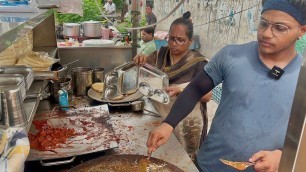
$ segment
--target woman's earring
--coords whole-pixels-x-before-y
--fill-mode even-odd
[[[302,37],[298,37],[297,40],[300,40],[301,38]]]

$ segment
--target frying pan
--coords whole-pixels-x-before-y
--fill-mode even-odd
[[[69,172],[89,172],[87,171],[96,172],[108,172],[112,171],[121,172],[145,172],[148,170],[144,170],[141,165],[141,160],[146,160],[147,156],[140,155],[126,154],[124,155],[116,155],[106,156],[94,159],[81,164],[76,166],[68,171]],[[184,171],[174,165],[162,160],[155,158],[151,157],[148,163],[160,167],[159,169],[154,170],[150,168],[150,171],[177,172],[182,172]]]

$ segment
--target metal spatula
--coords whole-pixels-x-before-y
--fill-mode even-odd
[[[221,162],[238,170],[242,171],[246,169],[250,166],[256,165],[254,164],[256,163],[246,162],[240,162],[230,161],[222,159],[219,159]]]

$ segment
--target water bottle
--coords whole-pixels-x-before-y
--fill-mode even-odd
[[[61,108],[64,110],[69,110],[68,106],[69,106],[68,96],[68,92],[66,90],[62,89],[61,88],[58,92],[59,101],[58,101],[60,106],[63,107],[68,107],[66,108]]]

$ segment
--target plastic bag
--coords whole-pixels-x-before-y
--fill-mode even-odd
[[[81,0],[59,0],[59,8],[58,12],[64,13],[64,14],[66,13],[77,14],[81,16],[83,16],[83,11],[82,7],[83,5],[83,1]]]

